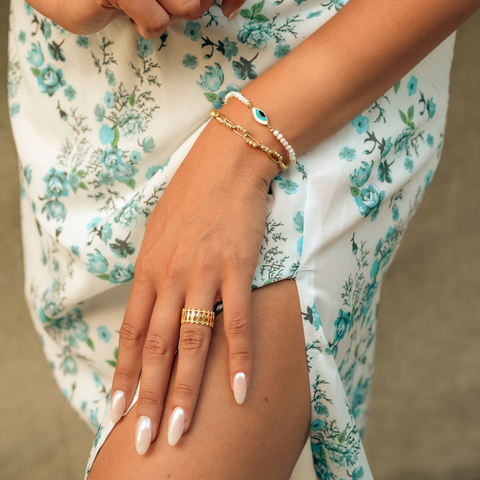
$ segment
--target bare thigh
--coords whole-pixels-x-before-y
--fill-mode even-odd
[[[158,437],[144,456],[137,455],[134,444],[134,429],[135,407],[118,424],[107,439],[94,464],[89,480],[123,479],[220,480],[288,480],[307,438],[310,420],[310,393],[301,313],[295,281],[285,280],[254,290],[252,296],[253,356],[253,372],[246,399],[242,406],[236,403],[229,384],[227,357],[228,352],[222,313],[217,316],[199,398],[191,427],[175,447],[170,447],[167,442],[168,417],[172,409],[171,396],[168,394]],[[175,363],[169,384],[172,388],[176,371]]]

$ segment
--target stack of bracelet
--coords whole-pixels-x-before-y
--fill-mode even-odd
[[[276,137],[289,153],[289,160],[287,167],[293,167],[296,161],[296,157],[295,153],[293,149],[279,131],[274,128],[269,124],[267,116],[263,110],[256,108],[252,107],[249,101],[239,92],[235,91],[230,91],[224,98],[226,104],[230,98],[235,98],[248,107],[252,109],[252,112],[255,120],[259,123],[268,127],[275,137]]]
[[[263,151],[268,154],[269,158],[275,163],[283,170],[287,169],[289,166],[283,163],[283,157],[279,153],[274,151],[263,145],[257,140],[248,133],[246,129],[239,125],[235,124],[228,119],[220,112],[213,108],[211,108],[210,111],[211,116],[217,120],[221,124],[231,129],[238,135],[245,139],[246,143],[250,145],[255,148],[259,148]]]

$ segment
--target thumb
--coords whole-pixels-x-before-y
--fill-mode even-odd
[[[231,20],[237,16],[240,12],[241,8],[245,2],[245,0],[223,0],[222,3],[222,11],[225,17],[226,17],[230,20]]]

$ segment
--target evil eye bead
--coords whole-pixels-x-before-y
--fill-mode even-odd
[[[252,108],[252,112],[255,120],[259,123],[263,125],[268,125],[268,119],[266,114],[260,109],[256,108]]]

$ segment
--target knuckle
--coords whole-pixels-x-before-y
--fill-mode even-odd
[[[181,383],[176,383],[174,389],[174,394],[177,398],[184,399],[190,399],[195,396],[195,390],[192,384],[185,382],[179,382]]]
[[[206,337],[205,332],[201,331],[203,330],[202,326],[193,326],[193,328],[183,324],[181,331],[180,339],[179,344],[179,349],[186,350],[195,351],[199,351],[205,346],[206,342]]]
[[[237,251],[239,250],[234,248],[225,253],[223,260],[223,262],[225,269],[234,275],[244,277],[248,274],[248,276],[253,278],[253,274],[256,267],[256,263],[257,259],[253,259],[251,256],[244,253]]]
[[[109,2],[108,2],[104,0],[95,0],[95,4],[98,10],[107,10],[109,7],[111,10],[112,6]]]
[[[142,335],[141,331],[137,327],[130,323],[124,320],[120,329],[119,338],[119,343],[123,346],[129,348],[133,348],[137,347],[140,343],[142,339]]]
[[[212,265],[215,265],[215,261],[209,260],[207,256],[203,256],[197,255],[195,259],[193,260],[191,269],[189,273],[188,282],[188,287],[195,289],[200,285],[204,284],[206,278],[212,278],[212,275],[215,279],[215,274],[212,270]]]
[[[150,277],[152,272],[152,264],[151,260],[147,258],[142,256],[142,257],[137,258],[134,268],[134,277],[136,281],[143,280]]]
[[[249,363],[251,359],[251,355],[250,352],[244,351],[237,351],[239,352],[234,352],[230,353],[230,359],[234,362],[243,364],[248,363]]]
[[[134,378],[134,374],[133,370],[120,364],[117,364],[115,371],[115,375],[116,379],[118,382],[123,384],[131,382]]]
[[[175,285],[182,276],[183,268],[183,262],[175,258],[172,258],[164,265],[162,273],[163,284],[166,286],[170,286]]]
[[[165,358],[169,355],[170,349],[166,341],[160,334],[152,333],[147,335],[144,347],[144,354],[147,358],[156,359],[160,359]]]
[[[142,25],[142,28],[145,34],[151,39],[155,38],[168,27],[169,23],[169,17],[166,13],[160,12],[152,17],[146,25]]]
[[[176,9],[177,15],[183,18],[188,18],[194,16],[198,11],[200,7],[200,0],[182,0],[177,2]]]
[[[139,400],[143,406],[158,406],[161,402],[160,396],[158,394],[151,390],[144,390],[140,395]]]
[[[227,335],[236,336],[245,336],[248,331],[249,323],[247,317],[241,314],[235,314],[231,315],[226,319],[225,326],[227,333]]]
[[[197,273],[199,276],[203,275],[211,269],[213,262],[212,257],[211,259],[208,255],[202,254],[196,254],[195,257],[193,261],[194,267],[193,271]]]

